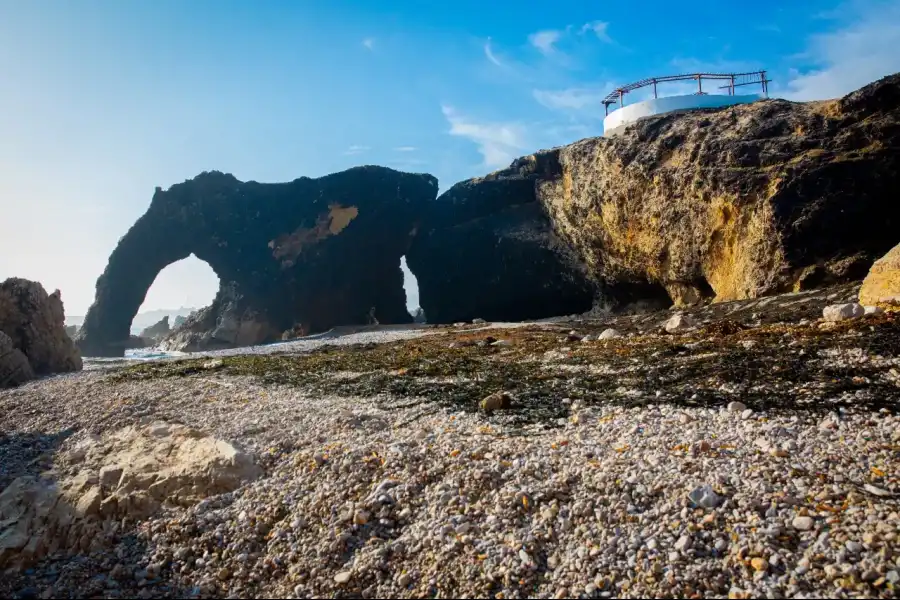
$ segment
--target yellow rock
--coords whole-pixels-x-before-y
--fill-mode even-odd
[[[503,409],[507,409],[511,408],[512,398],[510,394],[504,391],[497,392],[486,397],[482,400],[480,406],[483,411],[489,414],[496,410]]]
[[[874,306],[895,303],[895,299],[900,300],[900,243],[873,264],[860,289],[859,298],[860,304]]]
[[[751,565],[755,571],[766,571],[768,568],[768,562],[764,558],[756,557],[751,560]]]

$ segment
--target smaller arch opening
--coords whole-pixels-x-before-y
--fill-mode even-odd
[[[417,279],[407,265],[406,257],[402,256],[400,260],[400,265],[403,275],[403,282],[406,298],[407,310],[413,318],[415,322],[421,323],[425,323],[425,315],[420,303],[419,288]]]

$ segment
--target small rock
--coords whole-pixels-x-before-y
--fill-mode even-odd
[[[753,410],[749,408],[746,409],[741,412],[741,417],[744,421],[745,420],[749,419],[752,415],[753,414]]]
[[[856,554],[860,553],[863,549],[863,545],[858,542],[854,541],[848,541],[845,545],[848,552],[852,554]]]
[[[601,333],[598,337],[599,340],[605,340],[619,338],[623,335],[617,330],[613,328],[608,328]]]
[[[881,497],[889,497],[893,495],[889,492],[885,490],[870,484],[864,484],[863,488],[868,492],[874,495]]]
[[[491,345],[491,346],[496,347],[508,347],[512,346],[512,342],[508,340],[504,339],[503,339],[495,341]]]
[[[351,572],[349,571],[338,572],[334,577],[334,581],[339,584],[345,584],[350,581],[351,577]]]
[[[688,535],[683,535],[675,542],[674,549],[679,552],[690,548],[692,541],[691,537]]]
[[[751,565],[755,571],[762,572],[767,570],[770,564],[764,558],[756,557],[751,560]]]
[[[203,369],[208,370],[218,369],[224,365],[224,361],[221,359],[213,359],[203,363],[202,366]]]
[[[864,306],[864,316],[875,316],[880,315],[884,313],[884,309],[878,306]]]
[[[512,397],[508,392],[500,391],[486,397],[480,402],[480,407],[485,413],[489,414],[496,410],[512,408]]]
[[[679,313],[672,316],[669,320],[665,322],[664,327],[665,331],[671,334],[681,333],[691,329],[696,325],[692,318],[687,315],[681,314]]]
[[[486,322],[484,319],[480,318],[476,318],[472,320],[473,325],[474,324],[480,325],[482,324],[486,324]]]
[[[865,310],[859,303],[847,303],[845,304],[837,304],[828,306],[823,309],[823,319],[827,322],[836,322],[860,317],[865,314]]]
[[[806,531],[811,530],[814,524],[814,521],[811,517],[807,516],[796,516],[792,522],[792,526],[796,529],[802,531]]]
[[[353,523],[357,525],[363,525],[367,524],[371,516],[369,512],[364,510],[360,510],[355,513],[353,517]]]
[[[738,401],[731,401],[727,406],[727,410],[732,413],[742,413],[747,410],[747,406],[743,403]]]
[[[710,509],[715,508],[722,502],[722,498],[714,491],[710,485],[702,485],[691,491],[688,495],[689,500],[696,506]]]
[[[99,482],[102,487],[108,489],[115,489],[118,485],[124,469],[118,465],[108,465],[101,468],[99,472]]]

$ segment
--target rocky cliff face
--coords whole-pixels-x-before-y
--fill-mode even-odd
[[[431,323],[444,323],[482,318],[492,320],[523,320],[585,311],[592,306],[593,289],[575,255],[565,247],[551,229],[550,223],[535,195],[535,182],[558,171],[554,155],[544,154],[519,159],[508,169],[456,184],[434,202],[407,256],[407,262],[418,281],[421,306]]]
[[[81,358],[75,346],[65,331],[63,306],[59,289],[48,295],[40,283],[18,278],[9,278],[0,285],[0,366],[0,387],[18,384],[37,376],[80,370],[82,366]]]
[[[536,181],[537,197],[553,222],[556,233],[581,256],[594,280],[612,286],[643,285],[645,294],[663,290],[679,305],[704,299],[733,300],[862,278],[871,262],[897,243],[900,206],[895,200],[900,182],[900,75],[890,76],[835,101],[803,103],[769,100],[726,108],[645,118],[612,139],[591,138],[539,155],[539,160],[559,163],[559,170],[542,176]]]
[[[150,340],[157,340],[161,339],[170,333],[169,319],[168,314],[158,322],[146,328],[140,332],[139,337]]]
[[[163,267],[193,254],[210,264],[221,280],[220,296],[240,299],[240,320],[249,315],[258,326],[252,332],[243,326],[243,343],[258,343],[276,339],[282,331],[298,327],[314,333],[338,324],[364,324],[372,307],[381,323],[409,322],[400,263],[418,219],[436,195],[437,181],[429,175],[408,174],[381,167],[359,167],[317,179],[301,178],[288,183],[266,184],[239,181],[230,174],[207,172],[165,191],[157,189],[149,209],[121,239],[97,285],[96,298],[76,339],[85,355],[122,355],[131,321],[155,277]],[[212,323],[235,320],[232,313],[194,318]],[[220,302],[217,306],[234,310],[231,302]],[[205,339],[223,340],[217,333]]]

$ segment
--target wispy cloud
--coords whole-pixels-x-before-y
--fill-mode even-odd
[[[366,49],[370,51],[374,50],[375,43],[375,39],[370,37],[369,37],[362,40],[362,44]]]
[[[529,42],[544,55],[548,55],[553,53],[555,49],[554,45],[559,41],[562,35],[562,32],[558,30],[544,30],[529,35],[528,38]]]
[[[602,111],[602,106],[601,102],[604,97],[613,86],[609,85],[604,88],[575,87],[553,91],[536,89],[532,92],[534,99],[546,107],[556,110],[571,111],[586,111],[593,112],[593,110]]]
[[[496,66],[503,67],[505,66],[494,53],[491,46],[491,40],[492,39],[488,38],[484,45],[484,53],[487,59]]]
[[[362,145],[352,145],[343,153],[346,155],[356,155],[371,150],[371,147]]]
[[[399,152],[414,152],[418,150],[419,149],[413,146],[401,146],[393,148],[394,151]]]
[[[853,2],[841,7],[841,20],[835,23],[839,27],[832,31],[814,36],[810,39],[802,58],[808,62],[812,61],[813,67],[804,71],[796,71],[785,86],[776,88],[780,95],[793,100],[815,100],[839,97],[883,76],[900,71],[900,0],[877,1],[871,0],[864,2]]]
[[[460,113],[451,106],[442,105],[442,111],[450,126],[450,135],[466,138],[476,144],[483,157],[483,162],[485,167],[494,169],[508,166],[513,159],[522,154],[528,146],[526,139],[525,127],[519,123],[511,122],[479,122]]]
[[[589,32],[593,32],[597,38],[606,43],[613,43],[613,39],[609,36],[608,31],[609,23],[607,22],[596,20],[583,25],[580,31],[583,34]]]

